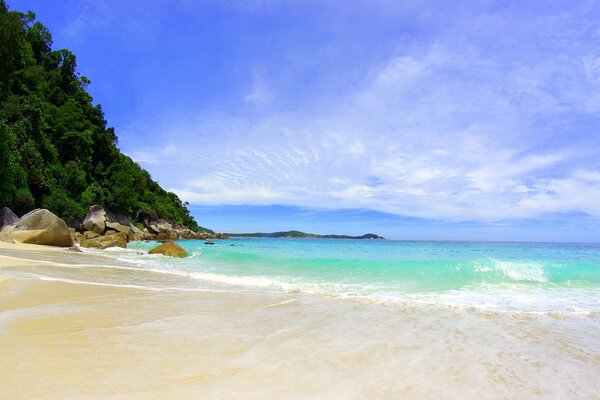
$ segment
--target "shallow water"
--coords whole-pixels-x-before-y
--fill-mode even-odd
[[[131,251],[119,253],[122,259],[135,262],[147,268],[187,275],[199,281],[316,294],[332,297],[347,298],[368,302],[424,304],[459,307],[476,307],[480,309],[531,312],[593,313],[600,311],[600,245],[584,244],[437,242],[280,239],[232,239],[207,246],[201,241],[180,241],[181,245],[192,255],[188,259],[174,260],[159,256],[140,256]],[[129,249],[147,250],[155,246],[154,242],[134,242]]]

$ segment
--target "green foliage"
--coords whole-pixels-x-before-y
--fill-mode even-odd
[[[87,210],[71,197],[67,191],[61,188],[54,188],[49,194],[43,197],[42,203],[42,207],[53,211],[67,220],[75,220],[81,217]]]
[[[113,128],[107,127],[102,108],[93,104],[91,96],[85,91],[90,81],[78,73],[75,55],[66,49],[52,50],[52,37],[47,28],[35,19],[35,14],[9,11],[4,1],[0,0],[0,206],[8,206],[20,214],[34,207],[47,208],[68,220],[81,218],[91,204],[98,203],[115,213],[121,213],[138,222],[154,210],[163,218],[173,223],[195,229],[199,228],[183,202],[173,193],[165,192],[147,172],[116,148],[117,137]]]

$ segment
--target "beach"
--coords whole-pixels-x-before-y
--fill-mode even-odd
[[[446,398],[477,399],[588,399],[600,397],[600,314],[594,312],[585,314],[545,313],[514,313],[489,310],[367,303],[353,299],[332,298],[299,292],[211,283],[197,285],[191,277],[146,270],[111,256],[69,252],[58,248],[0,243],[0,399],[132,399],[193,398],[230,399],[288,398],[409,399]]]

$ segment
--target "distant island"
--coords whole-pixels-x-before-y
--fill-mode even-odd
[[[344,239],[377,240],[384,240],[384,237],[370,233],[360,236],[338,235],[333,234],[327,235],[322,235],[307,233],[295,230],[287,231],[267,233],[227,233],[224,235],[231,237],[261,238],[312,238],[335,239]]]

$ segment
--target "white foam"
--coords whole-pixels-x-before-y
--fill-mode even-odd
[[[37,278],[44,281],[55,281],[69,283],[98,286],[122,288],[162,292],[167,291],[199,292],[231,292],[227,290],[200,288],[165,287],[160,287],[148,286],[125,284],[118,284],[102,282],[95,282],[65,278],[42,276],[38,276]]]
[[[201,273],[193,272],[186,274],[190,277],[195,279],[232,285],[246,286],[250,286],[264,288],[283,288],[283,282],[265,277],[235,276],[211,273]]]
[[[488,273],[492,273],[494,272],[513,281],[546,283],[548,282],[548,278],[544,270],[544,265],[538,262],[528,261],[504,261],[490,258],[489,265],[475,265],[474,269],[478,272]]]
[[[567,314],[589,314],[600,311],[600,289],[567,289],[560,291],[534,287],[524,287],[517,285],[493,285],[458,289],[440,292],[418,293],[378,293],[376,287],[363,287],[359,289],[356,285],[337,283],[295,281],[261,277],[235,276],[210,273],[190,273],[186,276],[200,280],[229,285],[286,291],[368,303],[394,305],[452,308],[457,310],[532,313],[540,313],[559,312]]]
[[[410,307],[449,307],[453,309],[508,312],[529,312],[533,313],[556,312],[589,315],[600,312],[600,289],[568,289],[544,288],[539,285],[523,285],[522,282],[548,283],[543,264],[526,261],[506,261],[491,259],[486,263],[475,266],[476,271],[487,274],[498,274],[515,283],[472,286],[454,290],[412,293],[387,289],[381,286],[338,282],[309,281],[300,277],[245,275],[220,273],[208,271],[198,260],[194,265],[186,264],[186,260],[168,258],[161,255],[139,254],[139,249],[111,248],[108,254],[116,260],[126,262],[127,266],[108,266],[108,268],[117,268],[149,271],[189,278],[199,282],[196,288],[192,282],[182,282],[184,287],[154,287],[135,285],[123,285],[115,283],[77,282],[81,283],[152,290],[219,290],[219,285],[228,291],[244,288],[251,288],[302,293],[324,297],[378,304],[400,305]],[[92,267],[101,268],[105,266],[85,264],[68,265],[46,261],[45,264],[51,264],[65,268]],[[86,252],[107,255],[106,251],[86,250]],[[192,252],[192,257],[200,256],[200,252]],[[211,289],[207,289],[201,282],[207,283]],[[178,283],[166,283],[172,286]],[[41,261],[29,260],[36,263]],[[204,267],[205,271],[198,271]]]

